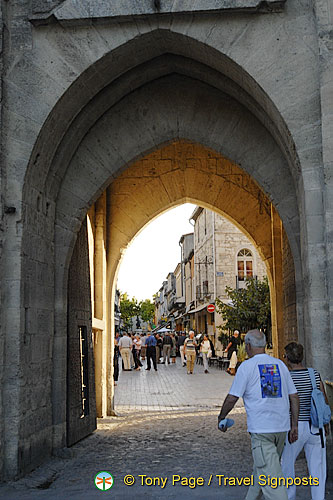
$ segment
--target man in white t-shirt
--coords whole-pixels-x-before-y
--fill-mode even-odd
[[[264,334],[258,330],[250,330],[245,337],[245,347],[249,358],[240,365],[230,390],[222,406],[218,419],[218,424],[225,419],[236,403],[239,397],[243,397],[244,405],[246,410],[248,430],[251,436],[251,443],[254,466],[254,483],[248,490],[246,500],[255,500],[260,498],[262,492],[265,498],[271,500],[287,500],[287,491],[283,483],[276,488],[276,483],[282,475],[280,460],[284,445],[287,432],[289,431],[289,439],[292,443],[298,439],[297,424],[298,420],[299,402],[297,392],[286,365],[280,360],[265,354],[266,339]],[[272,483],[271,478],[275,478]]]
[[[129,333],[128,333],[121,337],[118,343],[120,351],[121,356],[124,363],[124,370],[122,371],[131,371],[131,357],[132,341],[131,337]]]

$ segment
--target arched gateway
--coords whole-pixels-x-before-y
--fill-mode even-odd
[[[3,114],[6,130],[4,148],[6,174],[4,188],[6,236],[2,255],[2,344],[4,364],[0,366],[2,386],[1,426],[1,467],[4,477],[14,477],[38,465],[44,457],[69,443],[71,399],[67,392],[67,334],[71,311],[77,311],[89,321],[89,307],[76,299],[77,291],[69,279],[72,256],[78,266],[87,266],[87,255],[73,252],[78,234],[88,212],[94,207],[95,229],[106,231],[105,282],[108,286],[106,304],[112,300],[112,288],[122,250],[143,226],[167,208],[190,200],[230,217],[255,243],[266,262],[272,286],[276,342],[297,336],[306,345],[309,361],[329,377],[331,370],[325,236],[325,220],[321,157],[321,133],[316,124],[320,110],[318,85],[310,71],[317,56],[303,48],[303,56],[310,75],[299,75],[280,54],[290,52],[290,42],[282,37],[278,55],[263,52],[262,46],[285,27],[287,19],[294,27],[311,26],[309,37],[317,37],[310,11],[300,18],[295,7],[283,13],[282,2],[269,2],[280,11],[267,14],[236,12],[219,17],[199,14],[191,21],[184,12],[180,17],[156,14],[136,20],[121,18],[120,24],[108,22],[88,24],[68,0],[52,17],[36,12],[31,18],[24,45],[13,46],[5,52],[6,100]],[[107,311],[100,344],[98,372],[101,388],[96,390],[98,413],[107,415],[112,411],[111,364],[112,313]],[[87,426],[73,440],[94,429],[94,410]],[[292,92],[301,77],[304,89],[296,95]],[[325,341],[318,331],[328,332]],[[288,70],[289,81],[283,80]]]

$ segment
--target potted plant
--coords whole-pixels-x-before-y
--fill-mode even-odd
[[[243,342],[238,346],[237,351],[237,358],[236,371],[242,362],[246,359],[247,355],[245,348],[245,342]]]

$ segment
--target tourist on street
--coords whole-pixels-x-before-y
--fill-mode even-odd
[[[210,346],[212,353],[212,357],[215,357],[216,353],[215,352],[215,348],[213,343],[211,339],[209,338],[208,337],[210,345]]]
[[[172,360],[172,364],[175,364],[176,362],[177,347],[177,343],[175,333],[171,333],[171,337],[172,343],[171,349],[170,356]]]
[[[170,364],[170,356],[172,344],[172,340],[169,332],[167,332],[164,337],[163,342],[163,363],[168,364],[166,363]]]
[[[145,344],[147,337],[143,334],[141,334],[141,359],[144,360],[145,360],[146,356],[146,348]]]
[[[197,343],[194,337],[194,332],[192,329],[189,333],[189,337],[185,340],[184,345],[184,355],[186,356],[187,362],[187,374],[193,374],[194,367],[196,358],[196,351]]]
[[[119,346],[118,344],[119,334],[117,335],[116,333],[116,336],[114,340],[114,370],[113,374],[114,382],[114,387],[115,385],[116,387],[119,376]]]
[[[272,357],[265,353],[266,338],[264,334],[258,330],[250,330],[245,337],[245,346],[249,358],[240,365],[228,395],[225,399],[218,417],[218,425],[221,421],[226,431],[227,421],[226,417],[241,396],[243,399],[247,415],[247,424],[251,439],[252,452],[254,464],[254,484],[250,486],[245,500],[255,500],[260,498],[260,491],[268,500],[287,500],[287,489],[283,484],[278,486],[268,481],[259,481],[259,478],[282,478],[282,473],[280,461],[288,430],[290,443],[297,441],[298,435],[297,420],[298,422],[299,400],[295,386],[286,366],[281,360]],[[267,394],[263,387],[268,384],[272,387],[272,391]]]
[[[187,365],[186,364],[185,362],[184,351],[184,345],[186,338],[185,332],[181,332],[181,333],[178,338],[178,341],[177,341],[179,349],[182,365],[183,366]]]
[[[309,476],[319,479],[319,485],[311,485],[311,494],[312,500],[324,500],[325,496],[326,468],[326,442],[324,447],[322,447],[319,430],[310,425],[310,416],[312,385],[309,370],[302,365],[303,357],[303,346],[295,342],[291,342],[285,348],[285,359],[298,394],[300,401],[300,409],[298,421],[298,425],[299,439],[291,444],[287,438],[282,456],[282,472],[285,477],[295,478],[295,461],[304,446],[304,449],[307,461]],[[328,403],[322,380],[318,371],[314,369],[314,374],[317,387],[323,392],[327,405]],[[287,490],[289,500],[294,500],[296,497],[296,485],[291,485]],[[325,434],[329,435],[329,424],[325,425]]]
[[[134,357],[133,348],[135,336],[132,331],[131,334],[132,346],[130,356],[130,362],[132,370],[134,367],[135,369],[135,364]]]
[[[147,366],[146,370],[150,370],[151,368],[151,360],[153,361],[153,365],[156,372],[157,371],[156,356],[156,340],[154,336],[149,332],[147,334],[146,344],[147,354]]]
[[[140,371],[141,367],[143,366],[140,360],[141,347],[142,343],[141,339],[139,334],[138,334],[134,336],[133,347],[132,351],[134,359],[135,366],[135,370]]]
[[[156,355],[157,365],[158,363],[159,365],[162,352],[163,346],[163,341],[161,337],[157,332],[155,335],[155,336],[157,344],[156,345]]]
[[[202,356],[204,369],[204,373],[209,373],[208,370],[208,354],[211,350],[211,348],[208,336],[206,335],[205,334],[203,340],[201,343],[200,347],[200,351]]]
[[[131,354],[132,342],[130,333],[125,334],[120,338],[119,343],[120,355],[121,355],[124,365],[124,371],[131,371]]]
[[[234,376],[236,371],[237,359],[237,349],[240,344],[239,331],[235,330],[231,339],[226,349],[225,350],[228,354],[228,360],[230,360],[229,366],[227,370],[226,370],[230,375]]]

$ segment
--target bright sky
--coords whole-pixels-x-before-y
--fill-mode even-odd
[[[166,278],[169,272],[173,272],[180,261],[181,251],[179,244],[180,237],[184,234],[193,232],[193,226],[189,223],[189,219],[195,207],[193,204],[184,204],[163,214],[153,221],[140,233],[134,239],[124,255],[118,275],[118,282],[117,287],[122,293],[127,292],[130,297],[135,297],[139,300],[143,300],[147,298],[152,299],[153,294],[157,292]]]

